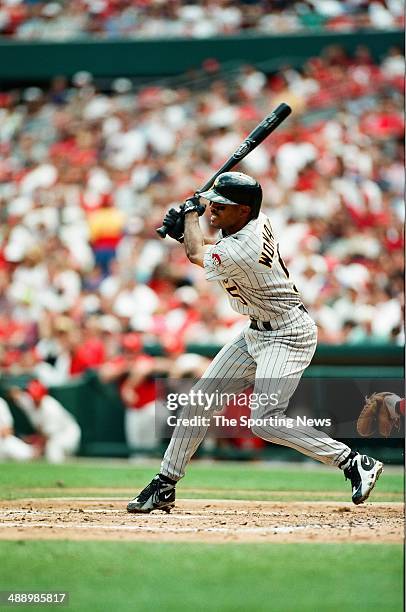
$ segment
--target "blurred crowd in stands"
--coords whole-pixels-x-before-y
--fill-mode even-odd
[[[234,35],[243,32],[254,32],[265,35],[303,31],[353,31],[361,29],[387,29],[404,27],[404,0],[206,0],[199,2],[188,0],[56,0],[49,1],[31,0],[4,0],[0,4],[0,34],[22,40],[51,40],[64,41],[92,36],[99,39],[181,37],[206,38],[221,35]]]
[[[120,361],[128,351],[142,354],[142,345],[161,343],[165,355],[174,360],[195,345],[222,344],[236,336],[247,320],[231,310],[221,289],[205,280],[204,271],[188,262],[182,246],[170,239],[159,240],[155,232],[169,206],[182,202],[217,169],[255,125],[282,100],[293,106],[294,114],[274,135],[247,157],[240,168],[260,180],[264,191],[263,211],[269,215],[280,242],[280,248],[303,299],[319,327],[319,341],[332,344],[385,342],[399,345],[405,340],[402,327],[404,218],[403,93],[404,58],[393,48],[378,66],[363,47],[351,58],[339,47],[331,47],[298,70],[289,67],[268,76],[248,65],[232,74],[222,75],[221,66],[206,66],[206,87],[153,85],[136,89],[128,79],[115,79],[110,91],[100,91],[89,73],[77,73],[71,83],[58,76],[46,91],[36,87],[0,92],[0,371],[15,374],[33,371],[45,385],[61,384],[90,368],[105,368],[104,374],[112,379],[130,366]],[[211,231],[203,216],[206,233]]]

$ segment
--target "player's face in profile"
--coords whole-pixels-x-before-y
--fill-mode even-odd
[[[225,230],[230,233],[236,232],[244,226],[248,222],[249,210],[248,206],[238,205],[225,205],[213,202],[209,202],[210,216],[210,225],[215,228]]]

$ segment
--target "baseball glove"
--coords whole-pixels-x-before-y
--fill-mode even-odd
[[[389,408],[385,400],[386,397],[393,394],[385,391],[379,393],[375,393],[370,396],[365,398],[366,402],[357,420],[357,430],[360,435],[364,437],[370,437],[377,433],[386,438],[390,436],[393,429],[399,429],[400,425],[399,415]]]

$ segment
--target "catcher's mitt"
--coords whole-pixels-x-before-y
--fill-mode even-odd
[[[390,436],[393,429],[399,429],[400,423],[399,416],[390,409],[386,403],[385,398],[393,393],[385,392],[379,393],[375,393],[370,396],[365,398],[366,402],[357,420],[357,430],[360,435],[364,437],[370,437],[377,433],[386,438]]]

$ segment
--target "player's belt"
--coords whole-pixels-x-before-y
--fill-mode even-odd
[[[279,326],[274,323],[269,321],[268,322],[253,320],[255,319],[251,319],[250,328],[259,331],[275,331],[277,330]],[[299,311],[300,310],[307,313],[308,312],[304,305],[302,303],[299,307]]]

